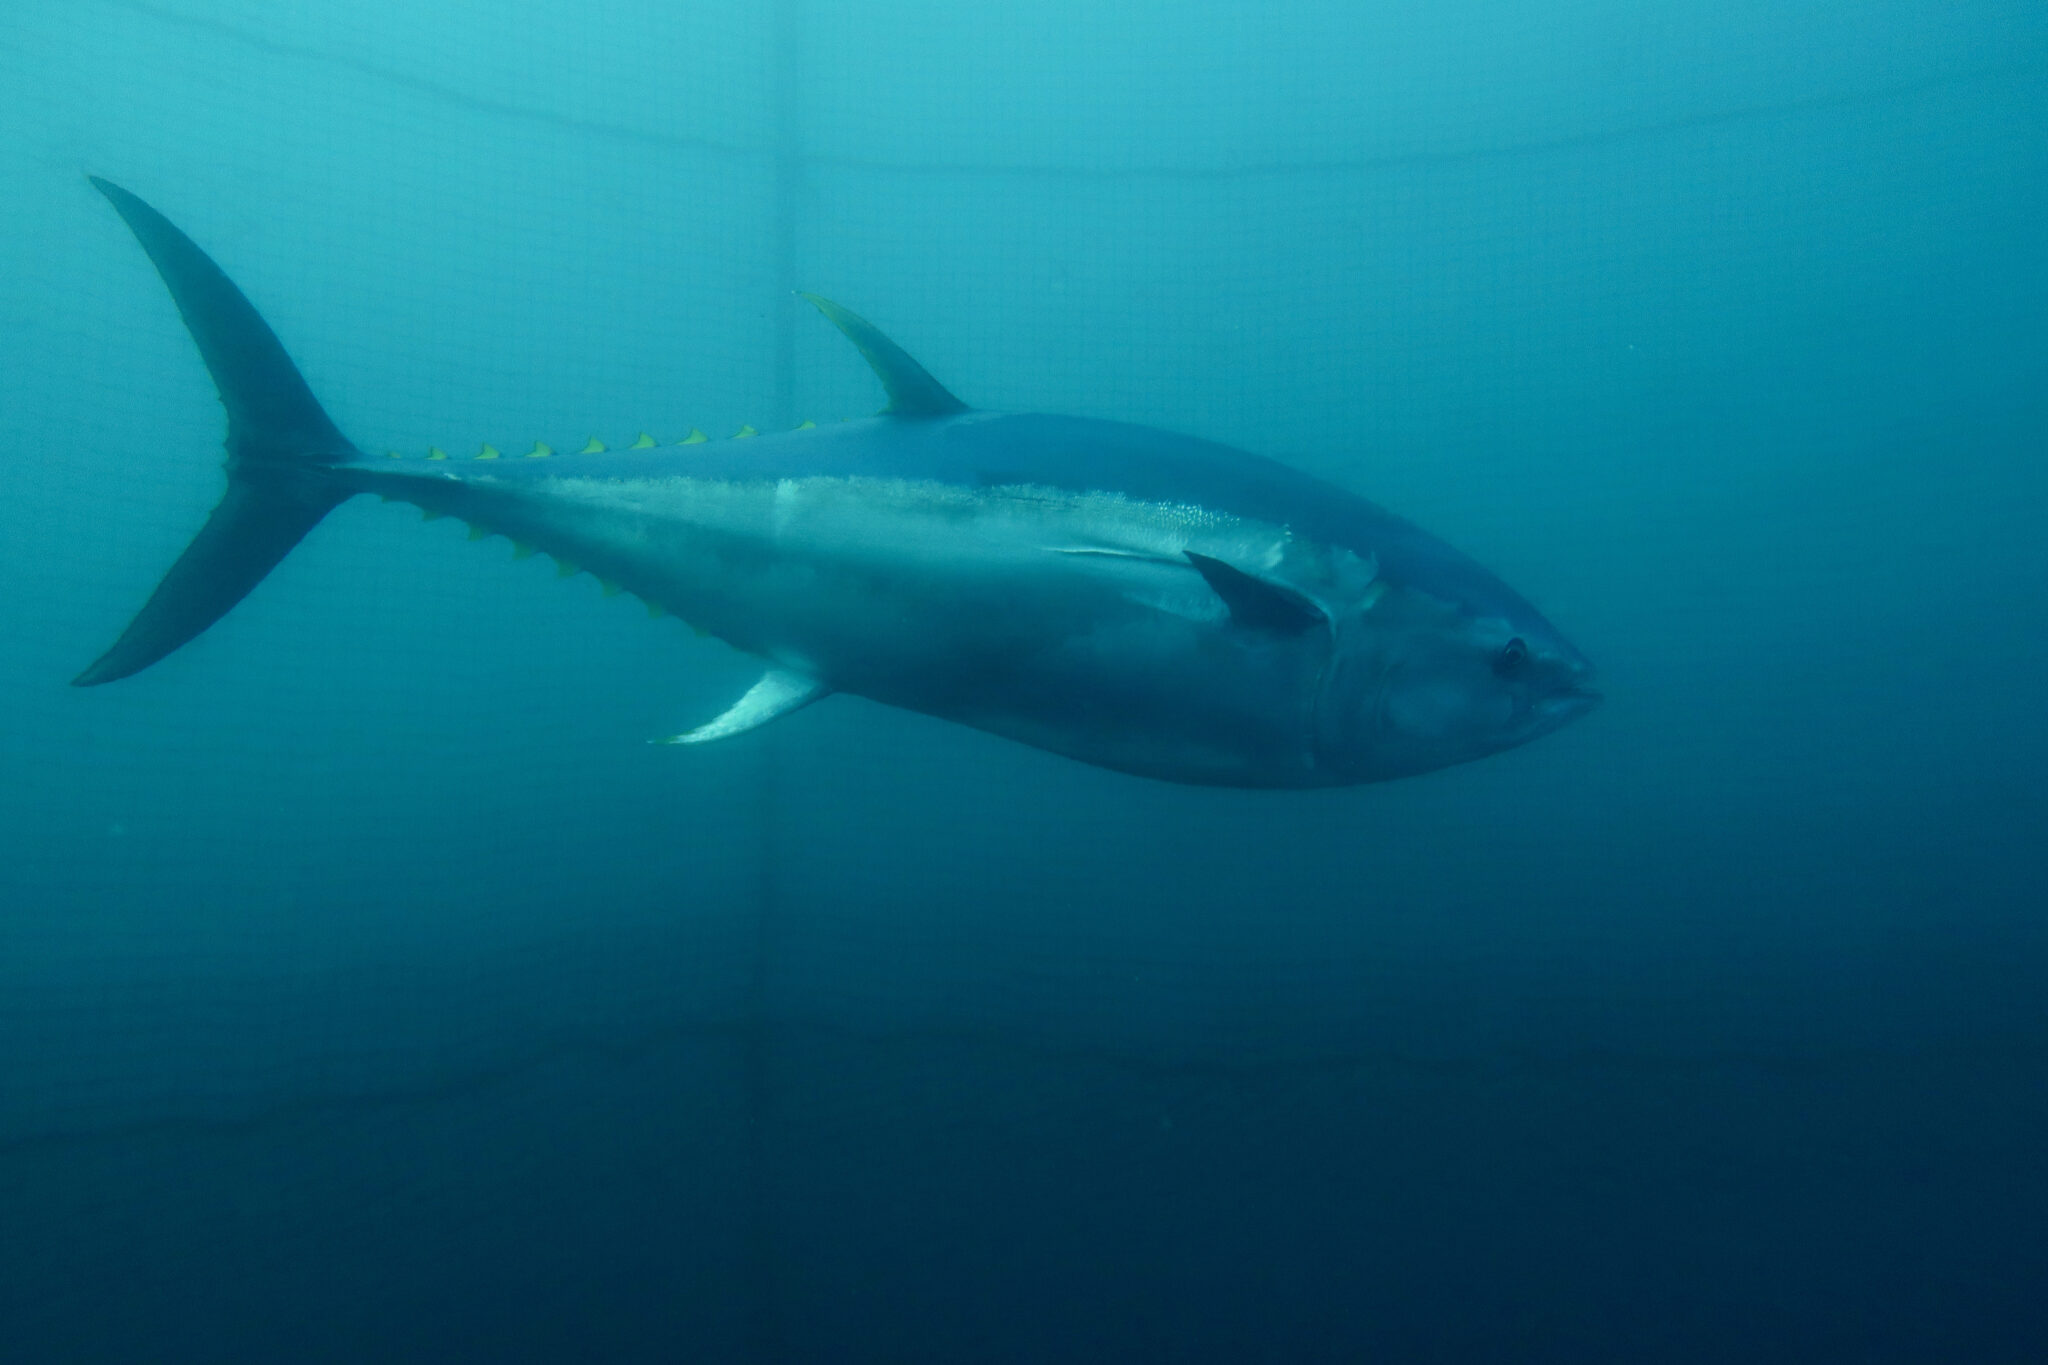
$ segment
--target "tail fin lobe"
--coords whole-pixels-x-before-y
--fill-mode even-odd
[[[355,456],[355,449],[329,418],[270,327],[233,282],[190,238],[141,198],[102,178],[88,177],[129,226],[159,272],[213,378],[229,419],[228,452],[231,461],[244,459],[326,463]]]
[[[299,481],[255,481],[235,478],[207,521],[112,647],[72,681],[75,686],[94,686],[127,677],[155,663],[207,629],[245,596],[342,498],[316,495]]]

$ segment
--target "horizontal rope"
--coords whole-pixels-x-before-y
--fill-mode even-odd
[[[1934,75],[1872,88],[1663,118],[1615,128],[1567,133],[1549,137],[1441,150],[1394,151],[1334,157],[1273,160],[1209,166],[1185,163],[1142,163],[1120,166],[1080,166],[1040,163],[921,161],[801,154],[795,158],[807,166],[927,177],[1104,180],[1143,179],[1218,180],[1354,174],[1397,168],[1514,158],[1676,136],[1696,129],[1873,105],[1909,99],[1944,89],[2006,79],[2039,79],[2048,73],[2040,62],[2015,62]],[[102,0],[110,6],[197,31],[214,34],[257,51],[348,71],[446,104],[612,141],[741,159],[775,160],[778,149],[589,119],[481,95],[347,55],[263,37],[222,21],[180,14],[140,0]]]

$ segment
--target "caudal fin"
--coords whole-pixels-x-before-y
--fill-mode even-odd
[[[329,419],[269,326],[224,272],[175,226],[141,199],[106,180],[90,177],[135,234],[165,283],[215,382],[228,419],[226,451],[227,492],[208,520],[113,646],[73,681],[87,687],[127,677],[158,661],[204,631],[237,603],[348,493],[323,473],[332,465],[357,457],[357,451]]]

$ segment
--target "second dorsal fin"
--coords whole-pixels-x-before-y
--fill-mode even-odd
[[[971,410],[928,373],[916,360],[864,318],[820,296],[800,292],[800,296],[810,302],[849,339],[881,380],[890,400],[886,413],[907,418],[939,417],[964,413]]]

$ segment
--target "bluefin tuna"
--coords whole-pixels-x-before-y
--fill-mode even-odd
[[[550,555],[761,660],[762,678],[721,715],[667,741],[691,745],[744,734],[835,692],[856,695],[1128,773],[1186,783],[1263,788],[1335,787],[1418,774],[1509,749],[1560,728],[1598,703],[1589,661],[1524,598],[1472,559],[1366,499],[1273,460],[1205,440],[1113,421],[971,410],[868,321],[826,299],[804,296],[848,338],[878,376],[889,402],[875,418],[713,442],[694,431],[680,441],[506,455],[488,446],[471,459],[367,457],[331,420],[268,325],[223,271],[177,227],[131,192],[93,178],[154,262],[213,378],[227,414],[225,497],[114,645],[74,681],[88,687],[131,676],[176,650],[230,611],[334,506],[361,494],[383,495]]]

